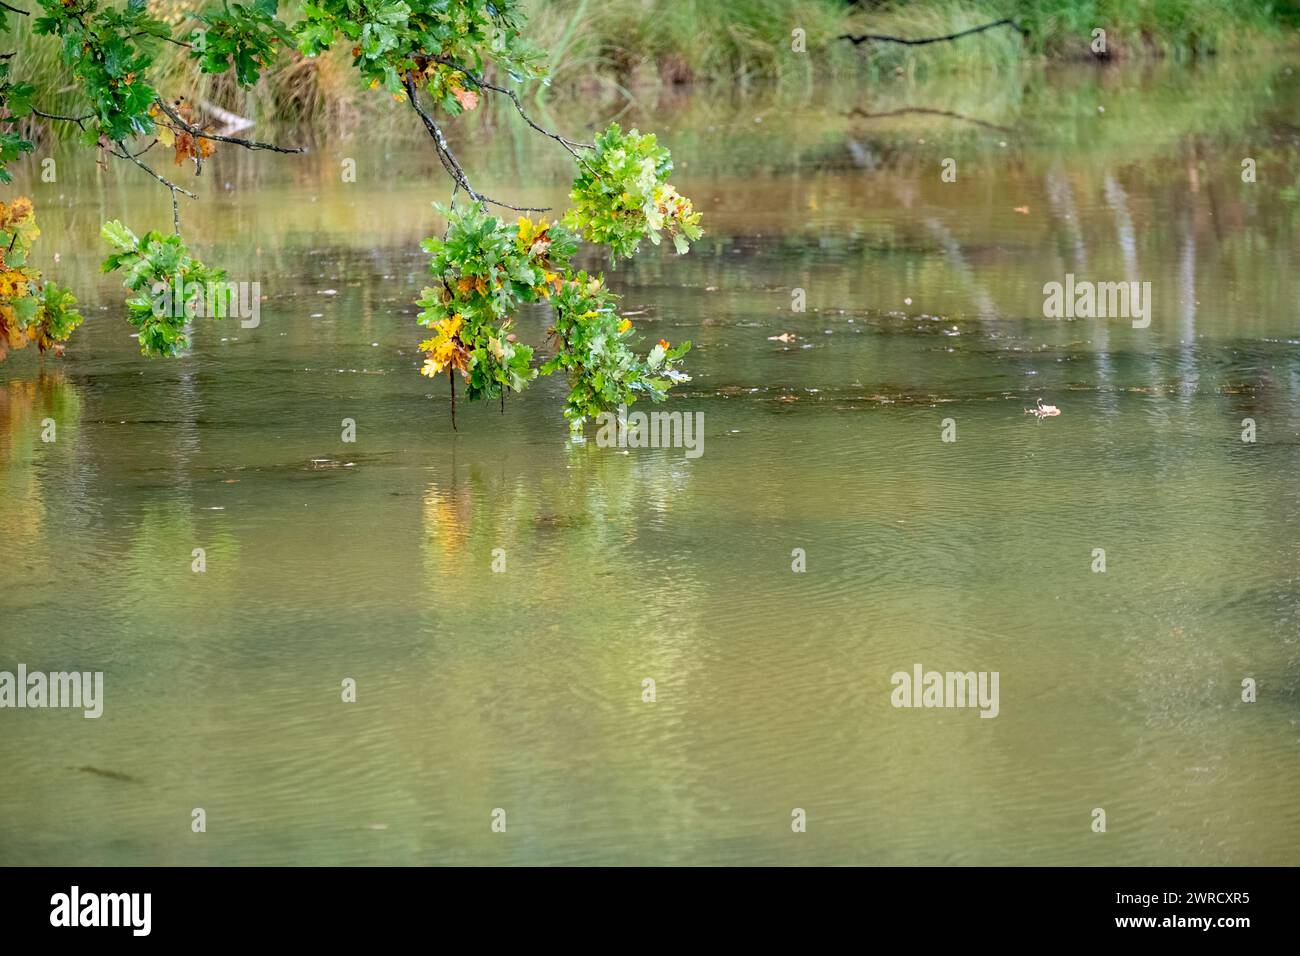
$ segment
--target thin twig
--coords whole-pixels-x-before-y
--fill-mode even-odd
[[[38,109],[33,107],[31,110],[32,114],[45,119],[57,121],[70,122],[77,124],[84,131],[84,122],[93,118],[94,113],[78,117],[47,113]]]
[[[139,31],[131,35],[134,37],[143,36],[151,36],[171,43],[179,46],[192,49],[192,44],[188,42],[174,38],[169,34],[154,33],[147,31]]]
[[[0,7],[10,11],[25,16],[29,15],[28,11],[15,7],[3,2],[0,0]]]
[[[454,183],[448,206],[449,213],[454,211],[455,200],[460,187],[459,183]],[[447,223],[444,230],[443,241],[445,243],[448,237],[453,217],[449,214],[447,219]],[[444,279],[444,285],[449,293],[452,292]]]
[[[1000,26],[1006,25],[1011,27],[1024,36],[1029,36],[1028,31],[1024,29],[1012,18],[1004,18],[997,21],[947,35],[918,39],[910,39],[887,35],[865,34],[858,36],[847,34],[840,35],[836,39],[847,39],[856,46],[868,40],[880,42],[888,42],[905,45],[925,45],[933,43],[949,41],[975,34]]]
[[[434,60],[455,70],[467,78],[478,87],[498,92],[510,98],[518,112],[528,125],[538,132],[556,141],[581,162],[583,158],[574,150],[579,149],[595,149],[593,145],[570,140],[541,126],[532,119],[525,110],[517,94],[508,88],[495,85],[476,75],[455,61],[444,57],[435,57]]]
[[[405,79],[408,101],[419,116],[433,140],[440,160],[445,170],[455,183],[462,188],[476,201],[487,203],[522,212],[540,212],[549,211],[550,207],[521,207],[495,200],[474,190],[460,164],[450,149],[439,126],[419,103],[413,75],[408,72]]]
[[[139,151],[133,154],[133,158],[143,155],[148,152],[158,144],[158,140],[154,139],[145,147]]]
[[[181,193],[192,199],[198,199],[195,194],[169,181],[129,152],[122,143],[118,141],[115,145],[122,151],[109,150],[110,153],[118,158],[129,160],[142,169],[171,191],[173,211],[173,224],[175,234],[180,235],[179,207],[178,209],[177,193]]]
[[[456,400],[455,377],[455,368],[449,365],[448,369],[451,397],[451,418],[454,432],[458,430],[456,424]]]

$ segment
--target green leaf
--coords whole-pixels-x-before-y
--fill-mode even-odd
[[[115,247],[124,251],[135,251],[140,242],[137,238],[120,220],[113,220],[103,224],[101,231],[101,236]],[[112,271],[109,267],[104,271]],[[111,268],[117,268],[115,263]]]

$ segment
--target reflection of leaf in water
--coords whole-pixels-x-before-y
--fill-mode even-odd
[[[5,524],[0,525],[0,552],[33,553],[26,545],[34,541],[41,532],[47,505],[41,473],[35,466],[38,459],[58,446],[40,441],[45,419],[54,419],[58,444],[75,442],[81,414],[81,400],[76,388],[65,381],[61,370],[53,373],[40,372],[35,379],[12,379],[0,388],[0,499],[7,503]],[[45,574],[45,570],[32,564],[27,567],[28,573]]]
[[[424,521],[427,537],[437,541],[443,553],[449,557],[463,550],[467,539],[467,526],[472,504],[472,499],[469,491],[446,493],[440,492],[435,484],[430,483],[423,500]]]
[[[35,379],[12,379],[0,391],[0,426],[4,432],[0,445],[0,464],[5,464],[9,455],[20,456],[23,450],[32,448],[32,440],[38,443],[42,420],[52,418],[57,422],[59,441],[74,437],[81,418],[81,400],[77,389],[65,380],[62,371],[52,373],[41,372]]]

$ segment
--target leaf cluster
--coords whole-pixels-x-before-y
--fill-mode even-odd
[[[33,144],[13,128],[18,122],[31,113],[34,88],[30,83],[14,83],[11,78],[9,60],[0,60],[0,183],[9,184],[13,178],[5,167],[10,163],[20,158],[22,154],[33,150]],[[0,7],[0,19],[5,15]]]
[[[42,354],[49,349],[61,355],[65,342],[84,319],[75,308],[76,300],[69,291],[50,281],[41,282],[41,273],[28,264],[31,249],[40,234],[31,200],[19,196],[8,204],[0,202],[0,359],[11,349],[20,349],[34,343]]]
[[[550,331],[556,346],[555,354],[540,368],[544,376],[561,369],[566,372],[570,389],[564,414],[573,427],[580,427],[585,419],[635,402],[641,396],[656,402],[664,400],[671,385],[690,380],[680,368],[680,360],[690,349],[689,341],[674,347],[662,339],[642,358],[631,349],[633,322],[619,315],[616,305],[618,297],[608,290],[601,277],[591,277],[584,271],[568,277],[553,301],[556,319]]]
[[[561,225],[522,217],[512,226],[489,214],[481,202],[439,209],[449,220],[445,237],[425,239],[422,246],[430,255],[430,271],[440,280],[423,291],[419,321],[436,332],[419,347],[428,354],[421,372],[429,376],[459,373],[468,383],[469,399],[496,398],[505,390],[520,391],[535,377],[565,371],[570,389],[565,414],[574,427],[604,411],[634,402],[639,396],[662,401],[672,384],[689,380],[678,366],[690,343],[674,347],[662,341],[642,358],[631,349],[632,322],[618,315],[615,297],[600,277],[573,271],[570,262],[577,245],[575,236]],[[547,301],[554,307],[555,321],[549,331],[555,352],[540,368],[531,367],[533,348],[518,342],[509,331],[519,307]]]
[[[132,136],[152,133],[155,125],[148,111],[158,93],[144,76],[153,63],[161,38],[170,37],[170,27],[149,13],[146,0],[129,0],[121,7],[102,6],[97,0],[39,0],[45,15],[34,19],[33,32],[59,38],[62,62],[79,81],[93,116],[85,126],[85,141],[93,144],[101,137],[116,144]]]
[[[657,246],[667,233],[681,255],[689,250],[689,242],[701,238],[700,213],[667,182],[673,166],[668,149],[659,145],[655,136],[633,129],[625,134],[616,122],[596,138],[594,154],[583,158],[569,197],[574,204],[562,221],[589,241],[609,247],[613,259],[632,257],[645,237]]]
[[[191,255],[181,237],[150,231],[139,237],[118,220],[103,224],[101,235],[116,251],[105,259],[101,267],[105,273],[124,269],[124,286],[133,294],[126,300],[129,321],[137,328],[141,352],[147,356],[174,356],[190,346],[186,326],[195,317],[199,301],[209,303],[216,318],[224,317],[228,306],[225,297],[214,291],[226,278],[223,270],[208,267]],[[173,290],[179,290],[178,302],[173,299]]]
[[[530,366],[534,349],[518,342],[510,330],[519,307],[546,299],[557,286],[577,246],[575,237],[561,226],[522,217],[513,226],[489,214],[481,202],[452,207],[436,207],[449,219],[445,237],[424,239],[422,249],[430,255],[430,272],[438,278],[437,285],[425,288],[417,304],[423,308],[417,320],[438,333],[420,346],[429,356],[422,371],[431,377],[454,367],[468,382],[470,400],[499,397],[504,390],[521,391],[538,372]]]

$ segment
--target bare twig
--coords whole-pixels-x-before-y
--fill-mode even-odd
[[[155,33],[147,31],[139,31],[131,35],[134,37],[139,36],[151,36],[182,47],[188,48],[192,48],[192,44],[188,42],[174,38],[168,34]]]
[[[154,101],[159,107],[181,130],[195,137],[238,145],[251,150],[266,150],[289,154],[300,154],[306,152],[306,147],[286,147],[204,131],[184,120],[166,103],[160,97]]]
[[[75,123],[80,128],[84,130],[84,122],[93,118],[93,114],[88,114],[78,117],[47,113],[34,107],[31,110],[33,115],[50,120]]]
[[[460,188],[459,183],[455,183],[448,204],[449,211],[454,209],[455,201],[457,195]],[[452,221],[452,218],[449,214],[446,226],[444,230],[443,241],[446,242]],[[451,290],[444,277],[443,283],[449,294]]]
[[[997,21],[947,35],[917,39],[910,39],[886,35],[866,34],[855,36],[848,34],[841,35],[836,39],[847,39],[856,46],[868,40],[914,46],[954,40],[1005,25],[1009,26],[1024,36],[1028,36],[1028,31],[1024,29],[1012,18],[1004,18]]]
[[[456,424],[456,399],[455,376],[455,368],[449,365],[448,370],[450,386],[451,400],[451,418],[454,432],[458,430]]]
[[[169,181],[129,152],[122,143],[115,143],[117,150],[108,150],[113,156],[130,161],[142,169],[164,186],[170,190],[172,199],[174,232],[179,236],[180,230],[179,212],[177,194],[180,193],[192,199],[198,199],[195,194]]]
[[[145,147],[139,151],[133,154],[133,158],[143,155],[148,152],[158,144],[158,140],[154,139]]]
[[[0,7],[20,15],[27,16],[29,15],[28,11],[15,7],[3,2],[0,0]]]
[[[548,137],[555,140],[581,163],[582,158],[575,149],[595,149],[593,145],[570,140],[541,126],[532,119],[524,109],[518,96],[513,90],[490,83],[449,58],[435,56],[434,60],[455,70],[464,76],[481,89],[493,90],[510,98],[520,115],[530,127]]]
[[[540,212],[549,211],[549,207],[521,207],[498,201],[475,191],[469,182],[463,168],[452,152],[439,126],[418,101],[417,91],[412,73],[407,72],[405,82],[409,103],[419,116],[434,141],[438,156],[444,168],[455,184],[466,191],[473,200],[499,206],[516,211],[527,212],[535,211]]]

